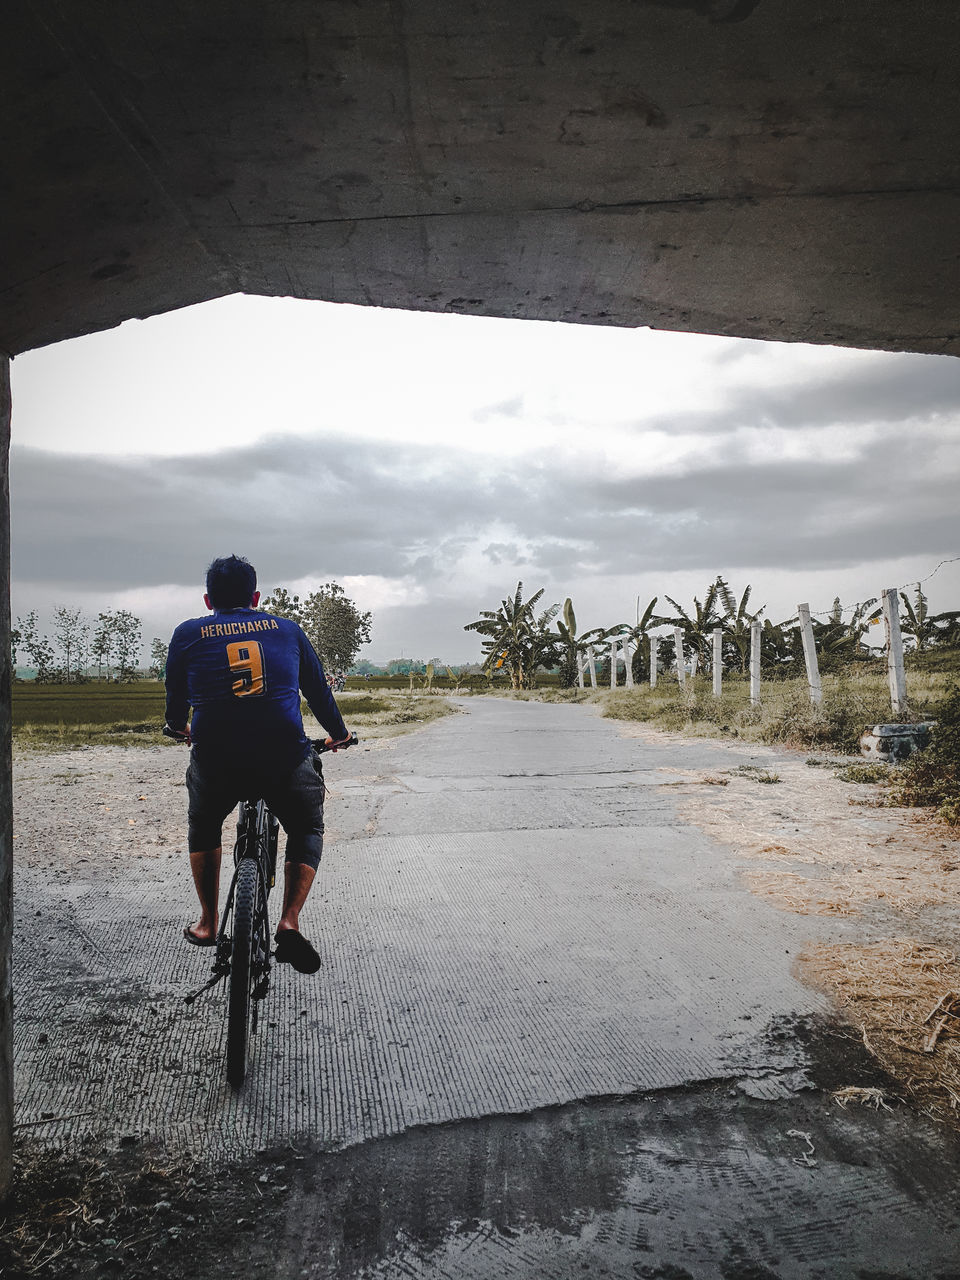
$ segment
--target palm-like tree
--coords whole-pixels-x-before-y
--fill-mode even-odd
[[[598,634],[597,639],[601,641],[611,639],[615,637],[623,641],[630,641],[633,647],[634,660],[640,664],[640,671],[634,673],[643,679],[643,641],[652,628],[663,624],[666,620],[656,615],[654,611],[660,597],[652,597],[641,614],[640,605],[640,597],[638,597],[636,622],[632,624],[626,622],[613,625]]]
[[[924,652],[936,644],[956,645],[960,640],[960,611],[950,611],[934,615],[929,614],[927,598],[922,591],[921,584],[917,583],[912,604],[904,592],[900,592],[904,613],[901,617],[901,629],[904,636],[913,639],[915,652]]]
[[[562,650],[560,665],[560,682],[562,687],[572,688],[577,681],[581,668],[578,660],[585,647],[582,639],[578,639],[576,619],[571,599],[569,596],[564,602],[562,620],[558,620],[557,624]]]
[[[943,612],[935,616],[932,621],[937,624],[937,643],[947,646],[954,647],[960,646],[960,610]]]
[[[864,649],[863,637],[873,623],[877,621],[883,611],[876,598],[872,598],[855,606],[849,623],[844,620],[840,598],[836,597],[826,621],[812,619],[817,651],[823,666],[827,668],[857,658]]]
[[[915,652],[924,652],[934,642],[938,628],[929,614],[927,598],[922,591],[921,584],[916,583],[915,600],[912,604],[905,592],[901,591],[900,596],[905,615],[901,615],[900,623],[902,634],[907,638],[912,639]]]
[[[657,619],[660,623],[679,627],[683,633],[685,642],[693,652],[695,667],[708,656],[712,642],[711,632],[723,619],[727,605],[733,601],[726,583],[720,576],[709,586],[702,602],[694,596],[692,614],[671,597],[665,597],[676,611],[676,616]]]
[[[751,612],[748,608],[752,587],[748,583],[738,602],[726,582],[722,578],[718,578],[720,598],[724,609],[723,624],[726,637],[732,644],[736,652],[742,675],[748,672],[751,641],[751,628],[753,623],[760,620],[766,606]]]
[[[510,674],[513,689],[533,688],[537,667],[557,661],[561,641],[559,636],[548,629],[559,609],[559,604],[553,604],[537,616],[534,608],[544,593],[542,588],[525,602],[522,598],[522,582],[518,582],[516,594],[503,600],[498,611],[482,611],[479,620],[465,626],[464,630],[474,630],[486,637],[481,646],[485,654],[484,667],[489,673],[506,667]]]
[[[781,673],[791,674],[798,662],[802,662],[802,652],[799,635],[796,629],[797,618],[791,618],[779,623],[774,623],[768,618],[763,621],[760,641],[761,665],[762,669],[780,669]]]

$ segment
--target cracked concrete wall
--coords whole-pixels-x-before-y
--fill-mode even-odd
[[[7,1193],[12,1173],[13,1100],[11,947],[12,941],[12,863],[11,693],[12,661],[10,641],[11,626],[9,581],[10,575],[8,460],[10,437],[11,407],[9,359],[0,355],[0,580],[0,737],[0,1199]]]
[[[945,1],[862,0],[855,6],[820,0],[500,0],[470,8],[433,0],[288,0],[283,5],[221,0],[177,9],[143,0],[91,0],[80,7],[39,0],[9,16],[0,65],[8,227],[0,242],[0,348],[11,352],[234,291],[447,311],[665,328],[926,351],[957,351],[960,77],[960,8]]]

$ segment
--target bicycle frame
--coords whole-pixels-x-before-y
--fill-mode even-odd
[[[270,951],[268,896],[275,883],[279,825],[262,800],[244,800],[240,805],[237,827],[237,838],[234,850],[234,871],[222,914],[217,939],[215,970],[229,973],[232,948],[232,919],[239,869],[243,860],[253,858],[260,868],[257,879],[259,895],[255,919],[257,947],[254,959],[254,983],[251,995],[255,1001],[263,1000],[269,987]],[[252,1031],[256,1030],[257,1008],[254,1004]]]

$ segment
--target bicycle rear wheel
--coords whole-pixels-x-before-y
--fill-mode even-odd
[[[256,858],[244,857],[238,866],[233,909],[233,929],[228,1007],[227,1044],[227,1079],[235,1089],[241,1085],[245,1076],[250,1019],[251,996],[254,983],[254,963],[257,941],[256,933],[258,904],[260,899],[260,868]]]

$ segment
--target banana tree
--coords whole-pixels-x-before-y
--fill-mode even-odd
[[[537,668],[542,665],[552,665],[560,657],[561,638],[550,630],[550,625],[559,609],[559,604],[552,604],[537,617],[535,607],[545,592],[542,588],[524,602],[522,596],[522,582],[518,582],[515,595],[502,600],[500,610],[482,611],[479,620],[465,625],[464,630],[475,631],[486,637],[481,646],[485,656],[483,667],[491,677],[495,670],[506,668],[510,675],[512,687],[519,690],[534,687]]]
[[[561,687],[571,688],[578,683],[583,687],[582,665],[580,660],[584,650],[583,640],[577,638],[577,625],[571,598],[569,596],[564,602],[562,620],[558,620],[556,624],[559,634],[562,651],[559,670]]]
[[[638,597],[636,620],[633,624],[624,622],[610,627],[602,634],[601,639],[609,639],[615,636],[631,643],[634,656],[635,678],[642,680],[645,674],[645,663],[649,660],[648,655],[644,658],[643,642],[652,628],[661,625],[666,621],[654,613],[659,597],[652,597],[641,614],[640,605],[640,597]]]
[[[689,645],[694,661],[694,674],[700,662],[705,660],[712,644],[712,631],[722,620],[724,615],[721,611],[725,608],[724,593],[730,594],[723,579],[719,577],[709,585],[702,602],[694,596],[692,614],[671,597],[665,597],[676,611],[676,616],[659,619],[662,623],[680,628],[684,635],[685,647]]]
[[[952,647],[960,647],[960,610],[946,611],[934,616],[932,621],[937,624],[937,644]]]
[[[845,621],[840,599],[836,597],[826,620],[811,619],[818,653],[822,668],[829,669],[849,662],[861,656],[865,648],[863,638],[871,625],[878,621],[883,611],[875,597],[854,606],[850,622]]]
[[[799,633],[796,629],[796,619],[792,618],[776,624],[768,618],[763,621],[761,632],[761,668],[768,671],[777,670],[781,676],[793,674],[795,668],[802,663],[802,651]]]
[[[597,627],[584,632],[579,638],[583,653],[587,656],[588,662],[592,662],[591,669],[591,684],[596,688],[596,655],[591,660],[591,653],[596,645],[597,649],[606,645],[614,634],[619,634],[617,628],[609,628]]]
[[[922,591],[921,584],[916,583],[915,600],[913,604],[902,590],[900,594],[905,616],[901,615],[900,623],[903,636],[912,640],[914,651],[920,653],[928,649],[936,640],[938,629],[936,621],[929,613],[927,597]]]
[[[722,621],[725,634],[725,640],[733,646],[741,674],[746,674],[749,667],[752,623],[760,620],[766,605],[752,613],[748,608],[752,587],[748,584],[738,602],[726,582],[720,577],[717,581],[721,600],[724,610]]]

